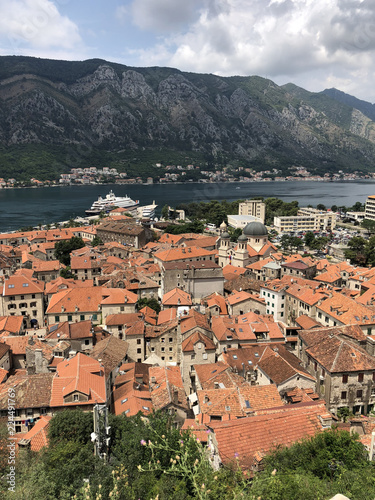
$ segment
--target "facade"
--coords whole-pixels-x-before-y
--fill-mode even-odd
[[[223,271],[219,265],[212,261],[197,261],[193,263],[183,262],[166,262],[161,265],[161,296],[167,293],[177,287],[192,295],[193,299],[199,300],[203,297],[216,292],[222,295],[224,282]]]
[[[358,326],[352,325],[346,327],[320,328],[299,331],[298,355],[307,371],[316,378],[316,391],[326,402],[329,410],[336,414],[341,407],[346,407],[354,413],[366,414],[375,407],[375,358],[359,346],[367,339]]]
[[[375,195],[371,195],[369,196],[368,196],[365,207],[365,218],[371,220],[375,220]]]
[[[35,280],[22,275],[14,275],[4,281],[3,289],[0,299],[0,316],[13,316],[21,314],[24,318],[23,323],[24,328],[30,328],[36,325],[43,326],[44,316],[44,283]]]
[[[101,225],[97,227],[97,235],[104,243],[111,242],[117,242],[125,245],[134,246],[135,248],[139,248],[145,245],[151,238],[151,232],[147,230],[141,225],[136,224],[136,222],[131,219],[128,221],[115,222],[111,221],[102,223]]]
[[[247,215],[252,216],[258,218],[264,225],[265,219],[265,203],[259,200],[247,200],[239,204],[239,215]]]
[[[334,213],[322,211],[312,208],[307,207],[305,208],[299,208],[297,216],[284,216],[274,217],[274,223],[275,229],[279,232],[317,231],[328,231],[333,230],[336,226],[336,214]]]

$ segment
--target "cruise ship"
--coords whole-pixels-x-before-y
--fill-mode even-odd
[[[135,201],[128,196],[122,197],[116,197],[112,190],[103,198],[101,196],[92,204],[91,208],[84,212],[88,215],[96,215],[102,212],[106,212],[110,210],[115,207],[126,208],[130,208],[135,207],[139,205],[139,200]]]

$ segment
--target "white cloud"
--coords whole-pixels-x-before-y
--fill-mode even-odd
[[[157,33],[174,32],[194,21],[198,16],[196,9],[199,3],[199,0],[134,0],[131,7],[133,17],[133,21],[135,25],[144,30],[149,30]]]
[[[244,75],[259,74],[280,82],[293,81],[300,85],[305,81],[309,90],[321,90],[335,82],[344,85],[343,91],[349,87],[353,88],[353,79],[361,75],[362,81],[356,87],[362,90],[362,95],[367,93],[375,99],[375,94],[372,88],[373,72],[370,68],[375,67],[375,17],[374,0],[269,0],[206,0],[193,12],[189,1],[181,2],[174,0],[136,0],[133,4],[133,14],[138,25],[145,29],[165,29],[169,26],[181,28],[160,40],[158,46],[143,50],[139,54],[143,65],[155,64],[172,66],[183,70],[230,75],[237,74]],[[182,21],[182,12],[190,22],[187,27]],[[177,3],[180,9],[171,7]],[[164,14],[171,6],[170,14]]]
[[[55,4],[49,0],[10,0],[0,0],[0,42],[3,50],[5,49],[14,53],[21,51],[39,49],[39,57],[43,51],[48,50],[54,47],[57,51],[68,52],[77,48],[82,42],[77,25],[71,21],[68,17],[61,15]]]

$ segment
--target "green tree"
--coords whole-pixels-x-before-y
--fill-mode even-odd
[[[65,279],[75,279],[77,278],[76,275],[71,272],[71,270],[70,266],[66,266],[66,267],[60,270],[60,276]]]
[[[149,307],[158,313],[160,312],[161,308],[161,307],[157,299],[153,298],[142,298],[138,300],[137,305],[138,310],[140,310],[144,307]]]
[[[345,258],[350,259],[351,264],[360,265],[365,265],[366,263],[365,246],[366,248],[366,240],[362,237],[354,236],[348,243],[348,248],[345,252]]]
[[[70,240],[60,241],[55,243],[55,256],[59,261],[65,265],[70,266],[70,253],[74,250],[84,247],[85,243],[81,237],[73,236]]]
[[[93,416],[91,412],[84,412],[81,410],[64,409],[63,411],[57,412],[51,420],[49,430],[49,436],[50,444],[53,446],[58,443],[65,441],[74,441],[82,444],[86,444],[90,442],[90,436],[93,429]]]
[[[161,211],[161,215],[164,220],[168,220],[169,216],[169,209],[167,204],[165,204],[162,209]]]
[[[103,245],[103,242],[101,238],[97,236],[95,236],[92,241],[91,244],[94,247],[101,245]]]
[[[319,210],[325,211],[326,210],[326,206],[323,204],[318,204],[317,207],[318,211]]]
[[[313,232],[311,231],[309,231],[305,234],[304,239],[305,245],[308,245],[306,246],[311,247],[315,240],[315,236]]]
[[[367,229],[368,233],[371,234],[375,233],[375,221],[370,219],[364,219],[361,224],[362,227],[366,229]]]

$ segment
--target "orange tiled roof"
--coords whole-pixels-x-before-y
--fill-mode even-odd
[[[31,451],[38,452],[43,448],[48,446],[49,443],[48,436],[49,429],[51,417],[52,416],[42,415],[37,421],[35,425],[25,434],[19,444],[25,443],[29,443]]]
[[[198,331],[196,331],[187,337],[182,343],[182,351],[185,352],[189,352],[194,351],[194,347],[197,342],[201,342],[205,345],[205,350],[215,350],[215,345],[210,338]]]
[[[177,309],[175,308],[169,308],[159,312],[158,318],[157,325],[160,325],[167,322],[171,321],[171,320],[176,318],[177,314]]]
[[[374,357],[369,355],[366,351],[344,336],[346,331],[339,327],[334,327],[332,328],[324,328],[308,330],[303,330],[298,333],[300,337],[306,345],[306,353],[314,359],[330,373],[345,372],[354,372],[370,370],[375,370],[375,361]]]
[[[187,411],[188,407],[185,391],[183,385],[180,368],[176,366],[154,367],[150,367],[149,372],[150,380],[156,380],[150,386],[151,397],[155,410],[166,408],[171,404],[179,406]]]
[[[17,275],[15,274],[9,278],[5,280],[3,287],[3,296],[8,296],[24,294],[39,294],[44,292],[44,283],[27,277],[23,275]],[[33,272],[31,269],[31,273]]]
[[[172,248],[169,250],[157,252],[154,255],[155,258],[165,262],[176,261],[180,260],[191,259],[199,257],[205,257],[214,256],[216,252],[215,250],[210,251],[202,248],[196,247],[190,247],[186,249],[184,248]]]
[[[162,304],[165,306],[175,306],[179,305],[184,306],[191,306],[192,302],[191,295],[184,291],[178,288],[175,288],[163,295]]]
[[[250,471],[263,456],[276,446],[289,446],[299,440],[313,435],[317,432],[322,430],[322,425],[319,416],[328,412],[322,403],[313,402],[309,404],[303,403],[282,407],[273,411],[268,410],[261,415],[222,422],[211,422],[208,426],[215,433],[219,454],[223,463],[227,464],[234,463],[238,460],[240,466]]]
[[[57,365],[56,374],[53,379],[50,407],[56,407],[86,405],[106,402],[106,384],[103,369],[98,361],[79,352],[77,355],[67,361]],[[83,394],[88,397],[87,401],[80,401],[64,402],[64,398],[76,392]]]

